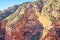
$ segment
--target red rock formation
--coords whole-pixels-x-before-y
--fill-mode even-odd
[[[43,40],[49,39],[50,40],[60,40],[60,22],[56,21],[55,21],[53,25],[55,26],[53,28],[49,30],[47,34]]]
[[[11,28],[12,30],[11,30],[11,36],[10,35],[7,35],[8,33],[6,34],[7,37],[6,37],[6,40],[27,40],[27,39],[30,40],[31,37],[32,37],[32,35],[35,35],[38,32],[41,33],[40,35],[42,34],[43,28],[41,23],[39,23],[39,21],[37,20],[37,17],[34,10],[32,8],[28,8],[28,11],[26,9],[23,15],[22,16],[22,17],[17,24],[10,25]],[[28,36],[27,38],[26,36]],[[30,35],[30,36],[27,35]],[[31,36],[31,37],[30,36]],[[8,38],[9,37],[9,38]]]
[[[8,21],[6,20],[2,21],[1,20],[0,29],[0,40],[4,40],[5,34],[5,28]]]
[[[25,3],[25,4],[24,3],[22,5],[21,4],[17,11],[14,13],[8,16],[6,19],[1,21],[1,23],[0,23],[0,40],[39,40],[41,37],[42,36],[42,40],[60,40],[60,15],[59,16],[57,16],[58,15],[57,12],[55,13],[55,11],[58,11],[59,13],[60,9],[58,9],[59,6],[56,9],[58,9],[58,10],[55,10],[55,8],[57,6],[57,4],[59,4],[59,3],[56,3],[54,1],[52,2],[48,0],[48,1],[46,1],[44,2],[44,0],[43,1],[42,0],[41,1],[40,0],[36,2],[33,2],[33,3]],[[52,25],[53,25],[53,28],[51,27],[51,25],[50,25],[52,22],[50,19],[52,19],[53,16],[54,21],[53,21],[53,24]],[[46,31],[47,35],[44,35],[45,37],[43,38],[42,34],[44,34],[43,32],[45,32]],[[45,30],[45,27],[47,29],[47,27],[48,27],[48,30],[47,31]],[[57,20],[55,20],[55,17],[57,18]],[[55,14],[57,14],[56,16]],[[49,22],[51,22],[50,24]],[[45,13],[47,13],[45,14]],[[47,16],[45,17],[45,16]],[[38,18],[40,18],[38,19]],[[42,22],[40,23],[40,22]],[[41,24],[41,23],[43,23]],[[46,24],[44,25],[44,24]],[[47,25],[45,26],[45,25]],[[43,27],[44,26],[44,28]],[[46,27],[46,26],[48,26]],[[44,2],[44,3],[43,2]],[[53,3],[54,2],[54,3]],[[56,6],[55,5],[56,5]],[[42,8],[43,7],[43,8]],[[51,18],[50,18],[51,17]],[[45,19],[44,19],[45,18]],[[48,23],[49,23],[49,24]],[[51,28],[51,29],[50,28]],[[43,30],[44,30],[44,31]],[[48,32],[47,32],[48,31]]]
[[[4,29],[5,28],[8,21],[6,20],[2,21],[1,22],[1,28]]]

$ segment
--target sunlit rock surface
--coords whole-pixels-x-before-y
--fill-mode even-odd
[[[60,0],[37,0],[33,2],[26,2],[20,5],[19,4],[19,8],[17,10],[7,17],[0,21],[0,40],[60,40]]]

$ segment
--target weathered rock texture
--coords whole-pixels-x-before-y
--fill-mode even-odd
[[[4,19],[0,21],[0,40],[60,40],[60,0],[37,0],[34,2],[27,2],[20,5],[19,4],[19,8],[13,13]]]

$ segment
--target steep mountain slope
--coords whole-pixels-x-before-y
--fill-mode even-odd
[[[9,16],[9,15],[13,13],[18,9],[19,5],[13,5],[15,6],[9,7],[9,8],[4,10],[0,12],[0,21]]]
[[[15,12],[7,17],[1,21],[1,27],[0,28],[3,30],[2,32],[4,31],[5,32],[0,34],[0,35],[2,34],[3,36],[0,37],[0,40],[1,38],[4,38],[5,40],[60,40],[60,0],[38,0],[34,2],[27,2],[27,3],[23,3],[23,4],[19,5],[19,8]],[[5,24],[3,25],[3,24]],[[4,31],[5,30],[5,31]],[[5,33],[5,34],[4,33]],[[5,36],[5,37],[4,37]],[[9,37],[9,38],[8,38]]]

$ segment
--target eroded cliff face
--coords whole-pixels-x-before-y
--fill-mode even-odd
[[[27,2],[27,3],[23,3],[22,5],[19,6],[19,8],[16,10],[16,12],[13,13],[14,13],[8,16],[9,16],[1,21],[1,27],[0,27],[3,31],[0,32],[1,33],[0,35],[1,37],[0,37],[1,40],[4,40],[5,39],[5,40],[60,40],[60,0],[38,0],[34,2]],[[1,32],[4,32],[4,33],[1,33]],[[1,35],[2,34],[2,36]],[[5,30],[5,31],[4,30]],[[2,38],[2,39],[1,38]]]

